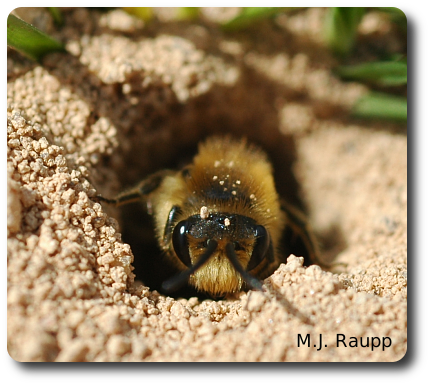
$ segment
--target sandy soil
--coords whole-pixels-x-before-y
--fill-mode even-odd
[[[52,54],[41,65],[29,62],[11,50],[8,55],[8,353],[19,361],[398,361],[407,353],[407,146],[406,127],[385,123],[372,123],[348,118],[348,112],[355,100],[368,91],[363,85],[342,82],[330,73],[336,63],[321,42],[322,9],[310,9],[300,14],[278,17],[274,26],[265,22],[252,31],[223,35],[211,21],[224,15],[218,10],[204,9],[206,21],[196,24],[172,21],[166,12],[162,21],[148,25],[116,9],[104,14],[79,8],[65,11],[65,25],[58,31],[42,11],[33,11],[20,15],[67,43],[68,54]],[[159,255],[145,243],[153,236],[139,223],[144,210],[120,210],[102,206],[91,198],[99,193],[110,197],[159,168],[178,166],[192,156],[198,141],[210,134],[227,132],[237,136],[245,135],[266,149],[273,161],[280,193],[306,210],[323,250],[324,259],[335,262],[330,272],[316,266],[302,267],[302,259],[291,255],[265,283],[266,292],[247,292],[230,299],[216,301],[195,297],[173,298],[156,292],[156,280],[150,281]],[[360,38],[364,48],[370,44],[396,48],[402,45],[388,25],[371,14],[362,22]],[[298,336],[310,335],[310,346],[298,346]]]

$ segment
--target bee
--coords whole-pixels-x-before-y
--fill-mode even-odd
[[[316,243],[303,214],[293,207],[281,201],[276,189],[271,165],[265,153],[258,147],[248,143],[245,139],[239,140],[228,137],[211,137],[199,145],[199,150],[192,163],[179,171],[163,170],[146,178],[133,188],[122,193],[111,200],[98,195],[97,200],[117,206],[137,201],[145,202],[154,220],[155,232],[159,246],[179,273],[163,283],[162,288],[167,292],[172,292],[187,284],[216,298],[245,289],[263,290],[261,280],[269,276],[292,253],[303,256],[307,265],[318,259]]]

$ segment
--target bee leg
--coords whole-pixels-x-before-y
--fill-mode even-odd
[[[305,257],[304,258],[304,266],[308,266],[312,264],[317,264],[326,267],[330,267],[320,259],[320,253],[317,241],[308,222],[307,221],[305,216],[301,211],[285,202],[281,202],[281,207],[287,217],[287,221],[282,240],[287,253]]]
[[[135,186],[125,191],[120,193],[112,199],[106,198],[100,195],[92,198],[98,202],[104,202],[109,204],[115,207],[117,207],[142,200],[158,188],[166,176],[175,174],[174,172],[169,170],[162,170],[151,175],[146,178],[140,182]]]

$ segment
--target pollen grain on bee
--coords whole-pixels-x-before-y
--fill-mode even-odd
[[[207,206],[202,206],[200,210],[200,217],[203,219],[207,219],[209,216],[209,211]]]

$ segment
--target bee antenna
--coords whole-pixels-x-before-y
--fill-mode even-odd
[[[177,275],[167,280],[162,283],[162,289],[167,292],[171,292],[177,290],[186,283],[191,275],[205,264],[209,259],[215,251],[218,245],[217,241],[210,239],[208,243],[207,248],[196,264],[192,265],[189,269],[183,271]]]
[[[232,242],[226,244],[226,253],[228,258],[236,270],[242,277],[246,283],[250,288],[258,290],[263,292],[263,287],[261,282],[255,277],[243,269],[243,268],[239,261],[235,252],[234,246]]]

